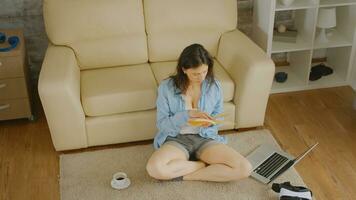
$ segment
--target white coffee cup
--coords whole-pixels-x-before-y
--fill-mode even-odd
[[[111,181],[111,185],[114,189],[118,189],[118,190],[127,188],[130,184],[131,183],[129,178],[128,178],[126,173],[122,172],[118,172],[114,174],[112,179]]]
[[[295,1],[293,0],[279,0],[280,3],[284,6],[289,6]]]

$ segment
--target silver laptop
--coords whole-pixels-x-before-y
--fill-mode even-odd
[[[310,147],[296,158],[295,158],[287,153],[277,149],[277,148],[269,144],[262,144],[252,152],[246,157],[250,162],[252,164],[253,170],[251,174],[252,177],[266,184],[271,182],[290,168],[296,164],[316,146],[319,144],[317,143]]]

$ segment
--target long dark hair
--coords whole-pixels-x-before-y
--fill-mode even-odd
[[[189,85],[189,81],[188,76],[184,73],[183,69],[197,68],[203,64],[204,64],[208,66],[208,71],[205,79],[207,79],[209,84],[213,82],[214,80],[213,68],[214,62],[211,55],[209,53],[202,45],[198,44],[192,44],[184,49],[180,55],[176,69],[176,74],[169,77],[173,79],[175,87],[179,89],[183,94],[186,91]]]

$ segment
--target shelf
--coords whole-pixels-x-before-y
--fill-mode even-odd
[[[327,58],[327,62],[323,62],[326,66],[330,67],[333,69],[333,73],[329,75],[325,76],[323,76],[319,79],[315,81],[309,81],[309,86],[311,86],[315,88],[317,86],[323,88],[321,87],[339,86],[345,84],[347,79],[348,72],[349,66],[349,62],[351,54],[352,46],[347,46],[349,47],[343,47],[329,48],[325,49],[325,57]],[[315,66],[321,63],[312,63],[311,67],[312,66]],[[317,53],[315,50],[313,54]],[[321,53],[320,52],[318,49],[318,53]]]
[[[333,72],[335,73],[325,76],[324,76],[319,79],[315,81],[309,81],[309,86],[316,88],[317,86],[318,88],[331,87],[340,86],[346,84],[346,81],[344,77],[340,75],[336,72]]]
[[[312,49],[312,47],[311,43],[309,43],[302,41],[298,41],[295,43],[281,42],[277,41],[273,41],[272,44],[272,53],[290,52],[293,51],[308,50]]]
[[[333,31],[331,35],[329,36],[328,37],[329,42],[325,43],[319,43],[316,41],[315,40],[314,49],[326,48],[337,47],[352,46],[352,41],[347,39],[346,37],[341,34],[337,31]],[[318,35],[317,33],[316,36]]]
[[[289,6],[282,6],[279,0],[254,0],[254,15],[253,38],[256,43],[267,52],[267,55],[271,57],[278,57],[286,66],[280,67],[276,67],[276,72],[283,71],[289,74],[285,83],[279,83],[274,80],[272,86],[271,93],[275,93],[295,91],[331,87],[346,85],[350,83],[353,62],[355,59],[356,45],[356,0],[296,0]],[[319,34],[320,30],[317,25],[320,10],[329,7],[336,7],[336,26],[331,29],[326,29],[328,41],[327,43],[321,43],[316,40]],[[325,58],[325,60],[321,60],[333,69],[333,73],[327,76],[323,76],[319,80],[313,81],[309,81],[309,74],[312,66],[317,64],[312,62],[313,58]],[[278,41],[275,31],[279,24],[285,24],[289,30],[296,30],[297,34],[295,43]],[[287,39],[280,37],[280,40]]]
[[[295,16],[294,28],[299,31],[298,32],[296,38],[296,42],[294,43],[286,42],[274,41],[272,36],[272,42],[271,53],[286,52],[295,51],[308,50],[312,49],[313,38],[313,34],[315,30],[315,22],[314,22],[316,17],[317,9],[303,9],[301,10],[296,10],[292,11],[294,16]],[[279,11],[282,12],[286,12],[284,11]]]
[[[280,72],[282,71],[287,73],[288,75],[287,81],[283,83],[279,83],[274,80],[273,84],[272,85],[272,92],[283,92],[302,89],[302,88],[307,86],[308,79],[308,74],[307,74],[311,60],[311,50],[304,50],[306,51],[301,51],[289,52],[287,58],[288,56],[288,60],[287,60],[290,64],[289,66],[277,67],[276,68],[276,72]]]
[[[277,1],[276,5],[276,9],[274,10],[279,11],[292,10],[303,9],[314,8],[318,6],[310,0],[296,0],[289,6],[285,6],[279,3],[279,1]]]
[[[287,66],[283,67],[276,67],[276,72],[280,72],[282,71],[287,73],[288,75],[287,81],[283,83],[279,83],[274,80],[272,86],[272,93],[274,93],[290,91],[300,88],[305,87],[306,83],[305,82],[298,74],[293,71],[291,67]]]
[[[320,7],[328,7],[343,6],[352,5],[356,5],[356,0],[320,0]]]

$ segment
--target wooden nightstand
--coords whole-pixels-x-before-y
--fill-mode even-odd
[[[21,29],[3,30],[0,29],[0,33],[1,32],[5,33],[7,38],[15,35],[19,37],[20,41],[17,47],[7,52],[0,52],[0,120],[6,120],[20,118],[27,118],[32,121],[34,118],[33,114],[32,114],[29,87],[29,76],[26,59],[25,44],[23,33]],[[8,47],[9,45],[6,39],[5,43],[0,44],[0,48]]]

